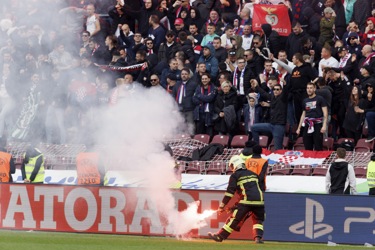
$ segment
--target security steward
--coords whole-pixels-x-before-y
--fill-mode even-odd
[[[77,184],[80,185],[103,185],[104,183],[104,179],[105,171],[100,162],[99,158],[99,154],[96,152],[82,152],[77,155],[76,159],[77,169]]]
[[[258,177],[255,173],[247,169],[243,160],[240,156],[236,155],[230,159],[229,166],[233,172],[233,173],[230,177],[227,189],[224,197],[219,207],[218,212],[219,214],[223,212],[225,207],[236,193],[238,194],[240,198],[236,207],[231,215],[227,220],[225,225],[220,229],[218,233],[208,233],[209,237],[217,242],[221,242],[229,237],[230,234],[235,230],[239,230],[239,226],[247,215],[251,212],[251,216],[253,224],[253,234],[255,243],[263,243],[262,236],[263,238],[263,223],[265,216],[263,193],[260,189]]]
[[[40,150],[36,148],[32,147],[29,147],[24,155],[24,159],[23,163],[21,167],[22,177],[25,183],[42,184],[44,181],[45,170],[44,167],[44,157]]]
[[[6,149],[4,147],[0,147],[0,182],[13,182],[12,175],[10,175],[15,173],[15,166],[14,161],[11,154],[7,153]]]
[[[266,189],[266,179],[268,164],[268,160],[261,157],[262,152],[262,148],[260,145],[256,145],[254,146],[253,147],[253,152],[252,157],[246,159],[245,164],[247,169],[257,174],[258,176],[259,181],[259,185],[263,193]]]
[[[371,161],[368,163],[367,172],[367,180],[369,188],[369,195],[374,196],[375,196],[375,155],[374,153],[371,157]]]

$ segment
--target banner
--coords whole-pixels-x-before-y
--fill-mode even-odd
[[[324,161],[331,155],[332,151],[318,151],[302,150],[298,151],[282,150],[278,150],[266,156],[269,160],[269,164],[275,164],[280,163],[288,165],[309,165],[314,166],[323,164]]]
[[[375,244],[375,199],[368,196],[330,195],[284,194],[266,193],[265,196],[267,216],[264,227],[267,238],[278,241],[327,242],[329,241],[341,244]]]
[[[254,4],[254,12],[252,21],[253,27],[253,31],[261,30],[261,25],[267,23],[271,25],[273,30],[275,30],[281,36],[288,36],[291,32],[291,25],[288,12],[288,8],[283,4],[279,5],[268,5]]]
[[[23,230],[35,230],[69,232],[102,233],[165,236],[173,236],[173,227],[165,218],[166,212],[160,202],[165,202],[165,199],[158,199],[146,189],[136,188],[48,185],[18,184],[10,184],[2,183],[0,187],[0,229]],[[266,219],[264,225],[264,240],[269,241],[325,242],[332,241],[336,243],[357,244],[375,244],[375,199],[367,196],[298,194],[265,193]],[[225,191],[189,190],[174,191],[171,191],[173,205],[170,212],[179,211],[186,211],[189,204],[199,201],[198,211],[191,214],[195,218],[207,210],[217,210]],[[228,214],[220,214],[215,213],[205,219],[206,224],[197,229],[193,229],[188,233],[189,237],[198,237],[207,238],[207,232],[217,232],[224,224]],[[232,232],[230,239],[253,240],[251,219],[247,219],[240,232]],[[227,206],[231,207],[236,200],[235,196]]]

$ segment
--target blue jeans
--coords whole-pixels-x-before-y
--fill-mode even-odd
[[[375,135],[375,112],[373,111],[371,111],[366,113],[366,118],[368,125],[368,136],[370,137],[374,137]]]
[[[268,123],[258,123],[253,125],[251,129],[253,137],[253,140],[257,143],[259,143],[259,132],[267,132],[272,133],[274,141],[275,149],[275,150],[282,149],[283,138],[285,133],[285,125],[275,125]]]

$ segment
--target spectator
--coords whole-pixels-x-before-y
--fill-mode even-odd
[[[213,122],[212,118],[214,110],[214,104],[217,93],[217,89],[211,82],[211,76],[207,73],[203,73],[201,77],[201,83],[197,87],[194,94],[193,99],[193,103],[196,105],[194,111],[194,117],[196,128],[195,134],[207,134],[213,137]]]
[[[176,101],[178,105],[179,109],[185,120],[188,125],[193,125],[194,123],[194,116],[193,112],[194,110],[193,97],[195,93],[195,91],[197,87],[197,83],[190,80],[190,71],[188,68],[184,68],[181,72],[181,80],[177,81],[177,82],[173,89],[172,94],[173,97]]]
[[[242,36],[242,47],[244,50],[248,50],[248,49],[252,48],[252,41],[254,36],[253,35],[251,32],[251,25],[248,24],[243,27]]]
[[[150,37],[146,37],[148,38],[144,39],[144,42],[146,46],[146,54],[147,56],[155,54],[156,56],[157,54],[157,49],[155,48],[155,44],[152,38]]]
[[[285,51],[286,51],[288,56],[288,60],[292,61],[292,58],[295,53],[300,52],[301,44],[301,42],[302,38],[306,37],[310,37],[309,36],[302,28],[300,23],[298,22],[293,22],[292,25],[292,33],[290,33],[288,37],[286,42]]]
[[[211,23],[210,22],[207,26],[207,33],[203,38],[201,44],[202,48],[203,47],[209,44],[212,44],[212,42],[214,38],[214,37],[218,37],[219,36],[215,33],[215,25]]]
[[[259,85],[255,79],[251,81],[251,86],[253,90],[260,94],[263,99],[271,102],[262,102],[260,105],[270,107],[270,123],[257,123],[253,125],[251,129],[253,137],[253,140],[257,143],[259,143],[259,133],[271,133],[274,139],[275,145],[275,150],[282,149],[283,147],[282,145],[285,132],[285,127],[287,119],[288,95],[288,88],[283,89],[281,85],[277,84],[272,87],[273,94],[269,94],[262,89]]]
[[[179,49],[180,51],[181,46],[179,46],[179,44],[175,42],[175,35],[174,31],[170,30],[166,32],[166,42],[161,44],[158,50],[158,58],[159,62],[165,62],[167,65],[167,63],[175,54]]]
[[[92,38],[98,36],[100,31],[101,31],[101,27],[99,19],[100,19],[99,14],[98,16],[95,12],[95,8],[94,4],[88,4],[86,8],[87,14],[85,25],[87,31],[90,32]],[[99,40],[99,37],[98,38]]]
[[[236,114],[239,109],[239,105],[237,95],[237,91],[227,80],[221,84],[221,89],[218,93],[214,106],[214,117],[215,123],[214,127],[216,132],[220,134],[228,134],[233,137],[238,125],[237,122]]]
[[[217,59],[219,63],[224,62],[226,62],[225,61],[227,57],[227,50],[223,47],[221,45],[221,39],[219,37],[215,37],[213,40],[213,46],[215,50],[215,56]]]
[[[328,194],[357,194],[356,187],[356,182],[354,170],[352,165],[348,163],[345,159],[346,154],[346,150],[343,148],[338,148],[336,152],[337,154],[337,158],[330,166],[327,172],[326,177],[326,190]]]
[[[203,41],[203,35],[199,33],[198,32],[198,27],[195,23],[191,23],[189,26],[189,32],[192,37],[193,35],[194,40],[194,44],[201,45],[202,39]]]
[[[186,27],[190,29],[190,25],[195,24],[197,31],[201,29],[203,25],[204,21],[201,17],[200,11],[195,7],[193,5],[190,9],[190,17],[185,24]]]
[[[355,108],[355,112],[360,113],[365,113],[366,120],[368,125],[368,136],[366,142],[372,142],[375,138],[375,98],[373,97],[375,92],[374,91],[375,85],[373,82],[372,84],[368,84],[367,87],[368,92],[366,98],[366,103],[364,108],[356,107]]]
[[[350,97],[346,110],[345,119],[344,117],[343,127],[345,130],[346,136],[349,138],[353,138],[356,145],[357,142],[360,138],[362,134],[362,126],[363,128],[365,118],[363,113],[356,113],[355,111],[355,107],[357,106],[361,108],[365,107],[364,106],[364,102],[365,100],[361,98],[360,89],[358,86],[353,86],[350,96]]]
[[[296,129],[296,134],[299,135],[302,127],[304,127],[303,134],[303,140],[304,146],[306,150],[312,150],[321,151],[323,148],[323,135],[327,129],[328,126],[327,123],[328,114],[327,107],[325,100],[320,96],[316,96],[316,88],[314,83],[309,82],[306,89],[308,96],[303,103],[304,110],[302,113],[297,130]]]
[[[160,25],[160,21],[158,16],[154,14],[149,17],[149,23],[150,27],[148,33],[148,37],[149,37],[153,40],[155,53],[157,53],[157,51],[161,44],[162,43],[165,41],[165,37],[166,33],[164,28]]]
[[[167,86],[166,81],[167,76],[170,74],[172,74],[176,76],[176,80],[180,80],[181,78],[181,72],[178,68],[178,63],[176,59],[174,58],[173,58],[169,60],[169,68],[164,69],[163,71],[160,79],[161,83],[162,86],[165,87]]]
[[[339,67],[339,63],[331,54],[331,48],[330,46],[326,46],[322,48],[321,56],[322,58],[319,63],[319,69],[318,67],[319,73],[319,77],[321,77],[323,76],[323,72],[325,68],[337,68]]]
[[[218,62],[215,56],[215,50],[211,44],[210,44],[203,47],[203,53],[199,59],[198,62],[204,62],[206,65],[206,69],[209,74],[210,74],[212,79],[216,79],[216,77],[218,73]]]
[[[222,29],[224,26],[224,24],[220,21],[220,17],[218,11],[214,9],[212,9],[209,14],[209,18],[208,19],[202,27],[200,31],[201,34],[206,35],[208,32],[208,27],[211,23],[212,24],[214,28],[213,33],[220,35],[222,34]],[[201,45],[204,46],[204,44]],[[202,16],[204,16],[203,14]]]
[[[174,23],[174,30],[173,28],[174,32],[178,35],[177,36],[181,33],[179,32],[186,32],[184,22],[185,21],[181,18],[176,18],[175,22]]]

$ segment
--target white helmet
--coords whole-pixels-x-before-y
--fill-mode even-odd
[[[236,156],[232,156],[229,162],[229,168],[234,172],[240,169],[245,169],[245,163],[243,159],[238,155],[234,155]]]

